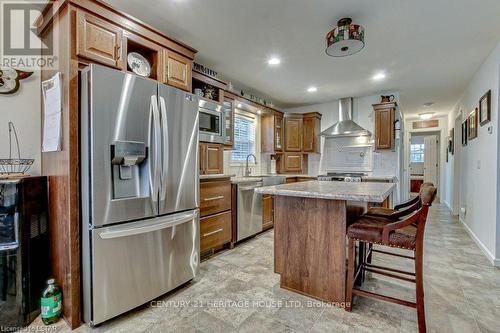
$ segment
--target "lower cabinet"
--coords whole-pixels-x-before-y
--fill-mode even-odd
[[[265,194],[267,195],[263,195],[263,214],[262,212],[263,219],[262,224],[263,230],[266,230],[273,227],[274,223],[273,222],[273,213],[274,209],[273,202],[273,198],[271,195]]]
[[[227,243],[231,242],[232,235],[231,228],[231,211],[228,211],[204,217],[200,219],[200,251],[203,252],[209,249],[219,247]]]
[[[200,181],[200,250],[202,257],[209,255],[215,251],[220,249],[232,242],[232,193],[231,182],[228,177],[220,179],[206,179]]]

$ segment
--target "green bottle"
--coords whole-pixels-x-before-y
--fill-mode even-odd
[[[47,286],[42,293],[41,302],[41,318],[44,324],[49,325],[55,323],[60,319],[62,312],[62,294],[61,290],[57,284],[55,283],[55,279],[51,278],[52,279],[47,280]]]

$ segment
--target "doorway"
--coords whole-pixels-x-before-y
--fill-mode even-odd
[[[425,132],[411,133],[410,142],[410,159],[410,195],[413,196],[418,195],[421,185],[425,182],[432,182],[437,187],[439,187],[439,163],[440,132]]]

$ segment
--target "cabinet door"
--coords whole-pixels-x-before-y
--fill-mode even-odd
[[[223,144],[216,144],[206,143],[206,157],[205,174],[223,174]]]
[[[375,131],[376,145],[376,149],[380,150],[387,149],[393,149],[394,139],[394,133],[393,129],[394,125],[394,108],[388,108],[386,109],[380,109],[375,111]]]
[[[304,118],[303,123],[303,151],[306,152],[317,152],[317,149],[316,149],[318,141],[317,137],[317,133],[316,127],[317,119],[312,117],[308,117],[310,118]]]
[[[284,130],[283,123],[283,117],[275,115],[274,120],[274,150],[279,152],[283,151],[283,134]]]
[[[273,200],[272,196],[268,195],[263,195],[263,220],[262,222],[263,226],[263,230],[273,227]]]
[[[303,122],[302,118],[290,117],[285,117],[284,123],[285,125],[285,151],[297,152],[302,151],[302,126]]]
[[[164,57],[165,61],[165,77],[164,81],[168,84],[175,87],[191,92],[191,88],[192,80],[191,76],[192,74],[191,69],[192,60],[170,51],[165,51]]]
[[[284,154],[284,162],[283,160],[284,166],[284,171],[287,172],[293,172],[302,173],[303,171],[303,167],[302,169],[303,163],[303,155],[301,154]]]
[[[203,143],[199,143],[199,163],[200,175],[202,175],[206,173],[206,144]]]
[[[123,68],[123,59],[122,55],[124,39],[122,29],[96,17],[81,11],[77,11],[77,28],[76,55],[82,57],[110,66],[117,68]]]
[[[225,115],[225,140],[224,145],[227,147],[233,147],[234,143],[234,100],[229,98],[225,97],[223,103]]]

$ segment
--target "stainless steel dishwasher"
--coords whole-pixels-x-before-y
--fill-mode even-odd
[[[262,176],[260,180],[241,183],[237,185],[238,190],[237,193],[237,241],[239,241],[254,235],[262,231],[262,213],[263,209],[262,202],[262,194],[255,193],[255,188],[265,186],[276,185],[285,183],[286,178],[282,176]]]

